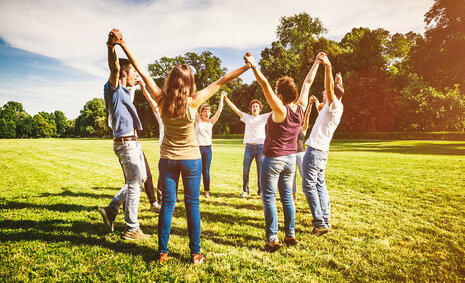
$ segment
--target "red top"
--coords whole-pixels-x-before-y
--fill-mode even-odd
[[[272,115],[269,116],[267,123],[267,134],[265,139],[263,152],[266,157],[278,157],[292,154],[297,152],[297,138],[301,127],[303,111],[301,106],[297,104],[297,111],[295,112],[287,105],[285,105],[287,114],[285,119],[281,122],[277,123],[272,120]]]

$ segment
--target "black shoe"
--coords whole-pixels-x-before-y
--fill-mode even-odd
[[[177,196],[176,198],[176,202],[181,202],[181,201]]]
[[[320,236],[327,233],[330,230],[326,227],[320,228],[316,228],[316,227],[312,230],[311,234],[313,235]]]
[[[257,192],[258,197],[259,196],[261,196],[261,191],[259,189]]]
[[[117,214],[110,211],[108,207],[104,207],[99,210],[99,211],[102,216],[103,220],[105,225],[110,228],[111,232],[115,231],[114,230],[114,222]]]

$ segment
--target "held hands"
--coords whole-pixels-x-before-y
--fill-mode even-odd
[[[253,57],[251,52],[247,52],[244,57],[244,60],[246,64],[250,64],[250,67],[253,69],[257,68],[256,67],[256,63],[254,57]]]
[[[227,97],[227,92],[226,91],[222,91],[220,94],[221,99],[223,99]]]
[[[310,104],[315,102],[319,100],[313,95],[312,95],[309,100]]]
[[[331,67],[331,63],[328,58],[326,53],[322,52],[320,52],[319,54],[318,52],[317,59],[325,65],[325,67]]]
[[[120,44],[124,42],[122,34],[118,29],[112,29],[109,34],[108,38],[107,45],[111,46],[115,46],[116,44]]]
[[[142,79],[138,76],[137,78],[136,76],[136,82],[135,80],[136,85],[141,85],[139,86],[144,87],[145,85]]]

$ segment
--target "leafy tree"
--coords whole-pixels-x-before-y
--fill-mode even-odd
[[[460,84],[462,91],[465,87],[465,20],[465,0],[435,0],[433,5],[429,11],[425,14],[425,21],[427,25],[424,38],[417,40],[416,45],[412,47],[410,65],[411,71],[422,76],[424,80],[437,89],[441,89],[445,87],[452,87],[456,84]]]
[[[62,111],[58,111],[58,110],[51,115],[53,118],[54,119],[57,130],[57,135],[60,137],[65,137],[67,129],[70,123],[67,119],[65,115]]]
[[[44,117],[43,113],[48,114],[44,112],[41,112],[41,113],[34,115],[33,119],[34,125],[33,129],[33,133],[35,137],[51,137],[55,135],[56,133],[56,126],[48,121]]]
[[[94,98],[86,103],[84,107],[80,112],[80,114],[76,120],[74,127],[77,135],[84,136],[104,136],[109,134],[110,130],[106,122],[107,116],[105,108],[104,99]]]
[[[401,91],[402,97],[402,116],[400,120],[400,124],[401,130],[416,131],[459,131],[463,132],[465,128],[465,98],[461,95],[457,84],[453,89],[446,88],[442,92],[430,86],[419,78],[417,75],[413,74],[410,77],[410,84]]]
[[[30,115],[25,112],[18,112],[15,117],[16,133],[16,138],[32,137],[34,128],[34,123],[33,119]]]

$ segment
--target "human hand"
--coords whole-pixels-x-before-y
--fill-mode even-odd
[[[320,52],[317,56],[318,60],[319,60],[327,67],[331,67],[331,63],[328,58],[326,53],[322,52]]]
[[[138,76],[137,76],[135,80],[136,85],[140,85],[142,87],[146,86],[145,85],[144,81]]]
[[[310,98],[310,103],[315,103],[313,102],[317,101],[317,99],[313,94]]]
[[[107,45],[115,46],[117,43],[118,38],[116,37],[116,33],[120,31],[117,29],[112,29],[109,33],[107,43]]]
[[[220,94],[221,99],[222,99],[226,98],[227,94],[227,92],[226,91],[222,91]]]
[[[340,72],[338,72],[335,77],[335,81],[336,85],[343,85],[342,76]]]
[[[256,67],[256,63],[254,58],[251,52],[247,52],[244,57],[244,60],[246,64],[250,64],[251,69]]]

